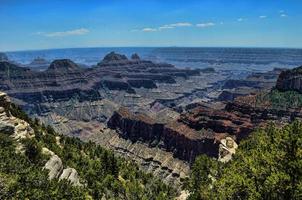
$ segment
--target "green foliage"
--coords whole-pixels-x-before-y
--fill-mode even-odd
[[[77,138],[72,138],[57,134],[50,125],[46,127],[37,120],[31,120],[21,109],[13,105],[9,109],[11,114],[26,121],[30,124],[35,133],[35,138],[21,140],[24,152],[22,153],[16,151],[17,142],[8,135],[0,133],[0,199],[102,199],[103,196],[107,199],[128,199],[126,200],[139,199],[154,200],[158,199],[165,200],[172,199],[175,195],[175,191],[156,178],[139,170],[137,165],[130,161],[117,157],[110,151],[104,149],[95,143],[89,142],[86,143]],[[50,157],[42,154],[42,147],[48,148],[61,158],[65,167],[71,167],[76,169],[79,175],[82,186],[75,187],[65,180],[48,180],[48,172],[42,168]]]
[[[290,109],[302,108],[302,94],[299,93],[295,91],[287,91],[283,92],[276,89],[272,90],[269,93],[265,94],[259,95],[257,100],[258,102],[258,104],[264,102],[269,102],[272,108],[277,109],[287,110]]]
[[[188,186],[190,193],[191,191],[190,199],[302,199],[302,123],[297,121],[280,129],[278,129],[271,125],[264,130],[260,129],[253,133],[251,137],[241,143],[233,160],[221,167],[217,167],[217,163],[213,166],[213,162],[204,157],[199,158],[194,165]],[[212,180],[208,179],[213,176]]]

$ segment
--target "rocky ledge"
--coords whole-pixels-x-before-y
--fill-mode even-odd
[[[149,146],[154,147],[156,146],[160,148],[164,149],[173,153],[175,157],[185,160],[189,162],[193,162],[196,156],[202,154],[206,154],[214,157],[218,157],[219,152],[219,142],[213,137],[207,135],[203,135],[193,129],[182,123],[176,121],[165,124],[158,122],[154,119],[146,115],[142,114],[134,114],[124,108],[122,108],[115,112],[108,122],[108,127],[119,131],[121,136],[128,139],[132,140],[134,142],[141,141],[149,144]]]
[[[282,91],[293,90],[302,93],[302,66],[290,70],[282,71],[278,78],[276,86],[277,89]]]

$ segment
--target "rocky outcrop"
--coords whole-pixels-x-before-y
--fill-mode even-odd
[[[48,176],[50,180],[55,178],[59,178],[59,177],[62,172],[63,168],[63,164],[61,160],[57,155],[53,155],[48,161],[45,165],[44,168],[48,170],[49,170]]]
[[[8,58],[6,54],[1,52],[0,53],[0,61],[8,61]]]
[[[207,107],[201,105],[181,115],[179,120],[195,130],[210,129],[216,133],[221,134],[226,134],[231,135],[239,139],[245,137],[253,130],[254,126],[251,121],[250,117],[237,113],[230,112],[226,110],[217,110]]]
[[[219,149],[219,156],[218,160],[221,162],[225,162],[223,163],[230,161],[232,158],[233,154],[235,154],[236,150],[238,147],[237,143],[230,137],[226,137],[226,138],[221,140],[220,142]]]
[[[276,86],[277,89],[283,91],[287,91],[291,90],[296,91],[302,93],[302,65],[301,67],[295,68],[291,70],[282,71],[278,78]]]
[[[301,119],[302,117],[302,113],[298,110],[281,110],[275,109],[268,107],[258,107],[250,104],[244,103],[243,103],[239,100],[235,100],[234,102],[230,102],[226,105],[225,110],[229,112],[240,113],[247,116],[251,119],[251,122],[256,124],[260,123],[264,121],[269,121],[267,120],[274,121],[281,120],[282,118],[282,121],[289,122],[295,119]],[[240,100],[248,98],[248,96],[244,97],[243,96]]]
[[[70,181],[70,183],[74,184],[72,185],[77,185],[77,186],[81,185],[79,181],[79,179],[78,172],[73,168],[67,168],[65,169],[64,169],[61,175],[60,174],[59,180],[66,179]]]
[[[63,59],[59,60],[56,60],[52,62],[47,70],[47,72],[52,73],[67,73],[80,71],[82,69],[79,66],[70,60],[68,59]]]
[[[17,140],[34,137],[34,131],[26,121],[20,119],[13,116],[10,111],[11,107],[11,102],[9,98],[6,93],[0,92],[0,127],[4,133],[8,134],[12,137]]]
[[[54,154],[51,157],[47,162],[44,167],[44,169],[49,170],[48,174],[48,178],[51,180],[55,178],[57,178],[60,180],[64,179],[68,180],[71,184],[78,186],[80,186],[81,185],[79,179],[79,177],[77,171],[73,168],[69,168],[64,169],[62,161],[58,156]]]
[[[126,61],[129,59],[124,55],[118,54],[114,52],[110,52],[112,53],[107,54],[104,58],[102,62],[106,63],[115,62]]]
[[[140,60],[140,58],[138,54],[136,53],[134,53],[131,57],[132,60]]]
[[[173,122],[168,124],[162,124],[157,122],[153,119],[145,115],[141,114],[136,115],[130,112],[125,108],[121,108],[119,111],[115,112],[108,122],[108,127],[119,130],[122,137],[132,140],[133,142],[140,141],[148,143],[151,146],[157,146],[171,152],[173,152],[174,156],[192,163],[195,159],[195,157],[201,154],[206,154],[210,156],[218,156],[218,144],[214,138],[208,137],[203,136],[199,133],[185,125],[177,122]]]

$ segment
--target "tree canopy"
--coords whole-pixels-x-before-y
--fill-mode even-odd
[[[296,121],[291,124],[287,125],[282,128],[277,128],[271,123],[267,128],[257,130],[247,139],[240,143],[239,147],[232,161],[228,163],[223,164],[205,156],[201,156],[197,158],[192,168],[192,172],[190,177],[187,181],[186,187],[191,193],[189,199],[193,200],[198,199],[247,199],[251,200],[262,199],[302,199],[302,122]]]

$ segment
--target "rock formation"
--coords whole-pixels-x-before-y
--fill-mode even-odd
[[[107,54],[104,58],[102,62],[106,63],[113,62],[127,61],[129,59],[124,55],[118,54],[114,52],[110,52],[112,53]]]
[[[126,108],[121,108],[119,111],[115,112],[108,122],[108,127],[110,128],[119,130],[122,137],[125,137],[135,142],[140,141],[147,142],[151,146],[158,146],[167,150],[173,152],[174,156],[185,160],[189,162],[193,162],[196,156],[203,153],[212,156],[218,155],[218,143],[216,143],[215,139],[204,136],[185,125],[177,122],[173,122],[168,124],[162,124],[157,122],[153,119],[147,116],[142,114],[136,115],[130,112]]]
[[[21,67],[15,64],[5,61],[0,62],[0,72],[1,76],[0,85],[0,89],[6,92],[11,96],[15,98],[31,104],[37,105],[41,103],[49,102],[66,101],[70,99],[76,99],[83,101],[84,99],[93,101],[97,100],[101,100],[102,93],[108,93],[115,90],[122,91],[129,93],[135,93],[135,88],[144,88],[148,89],[157,88],[156,83],[167,83],[172,84],[176,82],[174,77],[178,77],[177,73],[184,73],[186,77],[196,75],[200,72],[193,70],[178,69],[171,65],[167,64],[156,64],[149,61],[145,61],[137,59],[133,60],[128,60],[125,56],[112,52],[105,56],[103,61],[99,63],[97,67],[93,68],[83,69],[73,62],[67,59],[57,60],[53,61],[45,71],[33,71],[28,68]],[[152,72],[152,69],[156,69],[156,72]]]
[[[48,175],[49,179],[59,178],[60,174],[61,174],[63,169],[63,165],[61,160],[57,155],[53,155],[48,161],[45,165],[44,168],[48,170],[49,170],[49,171]]]
[[[34,137],[34,132],[33,130],[27,122],[18,118],[14,117],[10,112],[11,102],[9,97],[8,97],[6,93],[0,92],[0,120],[1,128],[5,133],[10,135],[17,140],[18,140],[26,138],[30,138]]]
[[[140,60],[140,58],[138,54],[136,53],[134,53],[131,57],[132,60]]]
[[[47,70],[47,72],[52,73],[70,73],[79,71],[82,69],[79,66],[70,60],[68,59],[63,59],[59,60],[56,60],[52,62]]]
[[[59,180],[66,179],[71,183],[74,185],[78,186],[82,185],[80,184],[78,175],[77,171],[73,168],[69,168],[64,169],[63,166],[62,160],[56,155],[52,155],[43,168],[49,170],[48,175],[49,179],[51,180],[55,178],[58,178]]]
[[[180,121],[197,130],[206,129],[210,129],[217,133],[226,133],[233,136],[241,138],[242,136],[247,134],[251,132],[253,128],[253,126],[249,117],[243,115],[237,114],[223,110],[217,110],[203,106],[201,105],[185,113],[180,116]]]
[[[282,91],[293,90],[302,93],[302,66],[300,67],[298,67],[291,70],[286,70],[282,72],[281,73],[278,78],[276,86],[277,89]]]

